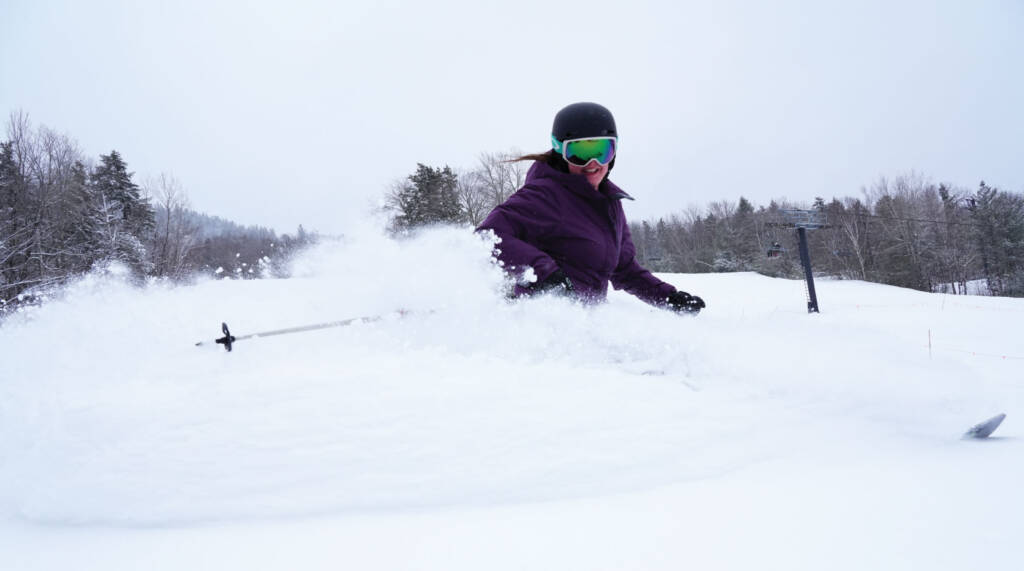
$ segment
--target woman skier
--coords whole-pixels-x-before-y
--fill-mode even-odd
[[[696,314],[706,305],[701,298],[679,290],[655,277],[635,261],[635,252],[621,202],[631,197],[607,178],[615,163],[618,139],[614,118],[608,109],[596,103],[582,102],[569,105],[556,113],[551,134],[552,149],[543,153],[520,157],[515,160],[534,160],[523,187],[492,211],[477,229],[492,231],[500,239],[495,248],[497,258],[516,281],[515,296],[552,292],[573,296],[589,304],[605,300],[609,281],[617,289],[622,289],[650,304],[679,312]]]

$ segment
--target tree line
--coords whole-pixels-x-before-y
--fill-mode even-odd
[[[693,210],[669,217],[630,225],[641,263],[655,271],[686,272],[755,271],[767,275],[797,278],[801,271],[795,231],[784,227],[789,209],[805,209],[825,215],[826,227],[809,232],[809,246],[815,274],[839,278],[863,280],[932,292],[968,293],[968,283],[983,280],[992,295],[1024,297],[1024,196],[980,183],[977,189],[970,190],[928,182],[919,175],[905,175],[891,180],[881,179],[858,197],[834,198],[827,202],[819,196],[811,206],[774,201],[757,209],[743,197],[737,202],[718,201],[703,212]]]
[[[815,274],[876,282],[928,291],[967,293],[969,283],[983,280],[992,295],[1024,296],[1024,195],[980,183],[974,190],[933,183],[913,174],[878,181],[858,197],[818,198],[810,205],[777,200],[760,207],[741,197],[736,202],[718,201],[659,218],[629,224],[640,263],[651,270],[684,273],[754,271],[770,276],[801,277],[794,232],[783,227],[789,209],[811,210],[827,217],[827,226],[809,233]],[[82,274],[117,261],[135,279],[185,280],[197,274],[239,278],[284,276],[291,254],[318,239],[300,226],[294,237],[261,227],[241,225],[193,211],[181,183],[168,174],[139,185],[116,149],[92,161],[69,137],[44,126],[33,128],[26,114],[11,114],[5,140],[0,142],[0,314]],[[384,199],[389,231],[400,235],[431,224],[476,225],[524,184],[530,163],[511,160],[522,154],[514,151],[480,154],[476,167],[464,170],[418,164],[414,173],[390,186]]]
[[[756,206],[741,196],[736,202],[716,201],[703,208],[695,207],[658,219],[629,224],[639,263],[654,271],[688,273],[753,271],[772,276],[798,278],[802,275],[794,230],[786,229],[787,210],[808,210],[825,216],[826,227],[810,232],[809,242],[815,274],[845,279],[856,279],[934,292],[968,293],[970,283],[984,280],[988,294],[1006,296],[1024,296],[1024,195],[999,189],[982,182],[975,190],[931,183],[921,175],[911,174],[879,180],[856,197],[816,198],[812,205],[773,200],[766,206]],[[385,198],[390,230],[396,234],[435,224],[478,225],[490,211],[523,185],[530,163],[511,161],[519,152],[480,154],[477,167],[464,171],[418,164],[414,173],[392,185]]]
[[[44,126],[33,128],[26,113],[17,112],[9,117],[6,140],[0,141],[0,314],[39,299],[41,295],[79,275],[117,262],[137,282],[150,278],[185,280],[199,273],[244,278],[280,275],[290,254],[316,239],[300,227],[296,236],[280,236],[265,228],[244,226],[193,211],[182,186],[172,175],[162,175],[140,187],[122,155],[115,150],[93,161],[84,154],[72,138]]]

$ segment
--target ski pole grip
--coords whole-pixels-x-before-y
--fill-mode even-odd
[[[230,334],[227,324],[222,322],[222,332],[224,333],[224,337],[215,340],[216,344],[221,344],[225,346],[226,351],[230,352],[232,349],[232,345],[236,338]]]

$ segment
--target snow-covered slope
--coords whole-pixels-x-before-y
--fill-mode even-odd
[[[990,563],[1011,569],[1024,563],[1018,542],[1024,460],[1019,420],[1024,402],[1024,300],[936,295],[858,282],[818,281],[821,315],[805,313],[802,283],[747,274],[666,275],[662,278],[705,298],[709,308],[695,319],[656,310],[616,291],[605,305],[588,309],[556,298],[509,304],[500,297],[501,275],[488,261],[489,245],[463,231],[437,230],[411,241],[393,242],[369,232],[321,247],[299,260],[293,280],[210,281],[189,287],[132,289],[113,276],[93,276],[71,287],[64,299],[6,323],[0,330],[0,546],[4,569],[361,568],[814,568],[960,569]],[[236,335],[380,313],[386,319],[347,327],[239,342],[233,352],[193,344],[217,336],[224,320]],[[971,424],[1006,411],[1006,424],[988,442],[958,439]]]

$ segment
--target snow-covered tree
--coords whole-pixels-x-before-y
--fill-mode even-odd
[[[139,275],[144,274],[150,267],[144,242],[155,227],[155,215],[147,197],[142,196],[139,186],[132,180],[133,173],[128,172],[126,163],[115,149],[109,155],[100,155],[100,162],[92,172],[91,185],[99,214],[98,221],[101,236],[100,251],[104,258],[123,262]]]
[[[418,163],[416,172],[408,177],[406,181],[397,187],[390,198],[394,211],[393,226],[395,230],[408,230],[424,226],[438,224],[456,224],[464,222],[464,212],[459,200],[456,174],[447,166],[440,168],[434,168]]]

